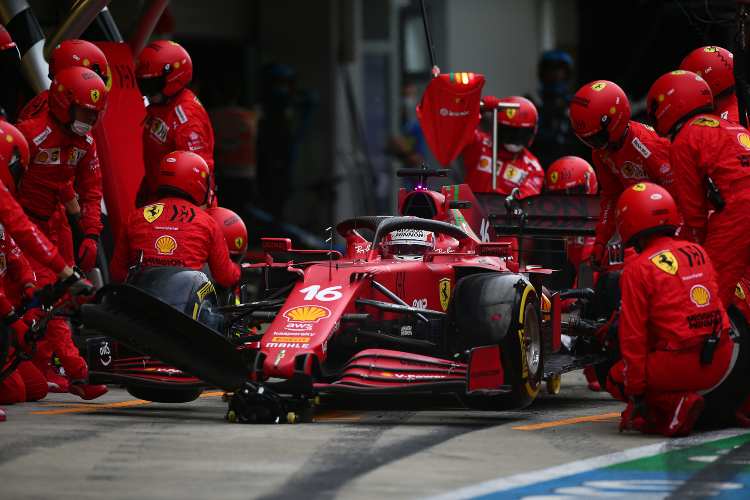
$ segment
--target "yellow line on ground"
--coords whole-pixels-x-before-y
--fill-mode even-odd
[[[328,410],[320,413],[314,416],[314,421],[319,422],[355,422],[360,421],[362,417],[358,414],[345,411],[337,410]]]
[[[33,411],[30,413],[37,415],[54,415],[74,413],[80,413],[93,412],[108,409],[122,408],[143,405],[151,403],[150,401],[136,399],[113,403],[91,404],[82,404],[62,409],[51,410]]]
[[[201,398],[212,397],[220,397],[225,393],[222,391],[207,391],[202,393],[199,397]]]
[[[564,419],[548,422],[511,427],[513,430],[532,431],[570,425],[587,422],[591,422],[606,421],[620,417],[620,412],[613,412],[597,415],[583,416]]]

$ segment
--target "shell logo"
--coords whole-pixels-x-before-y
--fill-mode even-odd
[[[737,137],[738,142],[742,145],[745,149],[750,150],[750,135],[747,135],[749,134],[743,132],[738,134]]]
[[[285,311],[283,315],[288,321],[303,322],[317,322],[321,319],[329,317],[331,313],[329,309],[321,306],[299,306]]]
[[[709,290],[705,286],[701,285],[696,285],[691,288],[690,293],[690,298],[693,303],[699,307],[704,307],[710,304],[711,295]]]
[[[166,235],[161,235],[155,242],[155,247],[157,251],[160,255],[172,255],[178,246],[176,240],[172,236]]]
[[[11,143],[14,141],[13,136],[9,135],[11,134],[6,134],[5,138],[6,142]]]

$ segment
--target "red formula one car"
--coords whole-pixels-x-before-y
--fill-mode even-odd
[[[90,328],[208,383],[233,393],[227,416],[232,420],[247,422],[276,422],[310,414],[309,399],[324,393],[371,394],[454,393],[469,407],[496,410],[524,408],[534,400],[545,376],[575,369],[601,359],[601,349],[594,343],[573,353],[561,350],[560,294],[544,301],[540,292],[545,271],[513,272],[504,263],[510,249],[506,243],[481,242],[454,224],[415,217],[364,217],[344,221],[335,228],[347,243],[345,256],[329,250],[326,260],[304,262],[306,254],[294,251],[288,239],[264,239],[266,261],[252,266],[265,274],[266,290],[261,300],[213,309],[224,314],[224,325],[211,328],[163,301],[133,285],[109,286],[100,291],[98,303],[84,306],[82,320]],[[401,260],[384,256],[382,241],[395,231],[428,231],[434,233],[438,246],[418,260]],[[194,310],[205,306],[190,286]],[[264,323],[263,334],[247,329]]]

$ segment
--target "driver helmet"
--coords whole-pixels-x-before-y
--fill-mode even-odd
[[[383,242],[384,256],[387,258],[394,258],[400,260],[421,260],[427,252],[434,250],[435,246],[435,237],[433,232],[429,231],[414,229],[400,229],[389,233],[385,237]]]

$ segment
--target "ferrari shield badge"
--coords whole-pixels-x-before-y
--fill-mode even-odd
[[[439,295],[441,306],[443,311],[447,311],[449,305],[451,294],[451,282],[450,278],[444,278],[439,281]]]
[[[735,296],[741,300],[745,300],[746,299],[746,295],[744,290],[741,284],[737,283],[735,290]]]
[[[650,258],[651,261],[656,267],[670,275],[674,275],[678,272],[679,266],[677,260],[671,252],[672,251],[663,251]]]
[[[164,203],[157,203],[145,206],[143,210],[143,214],[144,218],[147,222],[151,223],[158,219],[162,215],[164,208]]]

